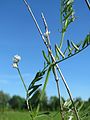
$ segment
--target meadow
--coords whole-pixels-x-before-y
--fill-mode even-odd
[[[7,112],[0,112],[0,120],[31,120],[30,117],[30,116],[29,112],[25,112],[15,111],[17,112],[13,111],[9,111]],[[46,117],[48,116],[44,116],[36,118],[35,120],[60,120],[60,117],[58,113],[55,117],[50,117],[53,116],[57,113],[56,112],[52,112],[50,116]],[[82,119],[83,120],[90,120],[90,117]],[[65,118],[65,120],[66,120],[66,119]],[[73,118],[73,120],[74,120],[74,119]]]
[[[20,112],[16,111],[18,112],[8,111],[10,112],[5,112],[1,113],[0,111],[0,120],[31,120],[30,117],[30,116],[29,112]],[[57,114],[54,118],[50,117],[52,118],[45,116],[39,117],[34,120],[60,120],[59,114],[58,116]],[[52,117],[55,113],[54,111],[52,114]]]

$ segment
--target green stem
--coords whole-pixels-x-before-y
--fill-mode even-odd
[[[57,69],[60,75],[65,86],[69,95],[71,101],[74,108],[74,110],[77,120],[80,120],[76,107],[74,104],[73,98],[71,92],[65,79],[60,68],[56,65],[57,67]]]
[[[60,44],[60,48],[59,46],[60,49],[60,51],[63,45],[64,38],[65,34],[65,32],[62,32]]]
[[[90,4],[88,0],[85,0],[86,3],[88,8],[89,8],[90,11]]]
[[[64,120],[63,112],[62,103],[61,105],[61,101],[60,97],[61,99],[60,92],[59,84],[59,80],[56,70],[56,66],[54,66],[52,70],[55,78],[57,89],[59,101],[59,107],[61,118],[61,120]]]
[[[27,88],[23,78],[19,69],[20,68],[17,68],[20,78],[24,86],[26,92],[27,94]]]
[[[64,31],[63,33],[63,20],[62,22],[63,17],[62,13],[63,9],[63,3],[62,2],[64,1],[61,0],[60,3],[60,16],[61,28],[62,32],[61,30],[62,34],[61,34],[60,47],[59,48],[61,49],[63,44],[65,33]]]
[[[30,110],[28,100],[28,91],[25,83],[20,71],[18,67],[17,69],[18,73],[23,84],[27,95],[26,100],[28,110]]]
[[[61,28],[61,30],[63,26],[62,19],[62,0],[60,0],[60,16]]]

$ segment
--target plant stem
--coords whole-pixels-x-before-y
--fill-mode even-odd
[[[86,3],[88,8],[89,8],[90,11],[90,4],[88,0],[85,0]]]
[[[20,71],[18,67],[17,70],[19,74],[21,80],[25,89],[27,95],[26,100],[28,110],[30,110],[28,100],[28,91],[25,83]]]
[[[59,82],[58,84],[59,79],[56,71],[56,66],[53,67],[53,72],[55,79],[57,87],[58,94],[59,100],[59,107],[61,116],[61,120],[64,120],[63,111],[62,104],[61,106],[61,102],[60,99],[61,101],[60,97],[60,93]],[[53,51],[49,52],[49,49],[48,51],[51,57],[53,63],[55,60],[55,59],[52,53],[52,52]]]
[[[56,71],[56,67],[54,67],[53,70],[53,72],[55,79],[57,87],[58,94],[59,100],[59,106],[61,117],[62,120],[64,120],[63,111],[63,109],[61,103],[60,91],[59,84],[59,79]]]
[[[60,51],[63,45],[64,38],[65,32],[62,32],[60,44],[60,48],[59,46],[60,49]]]
[[[63,4],[63,0],[60,0],[60,16],[61,28],[62,31],[63,27],[63,16],[62,14],[63,10],[63,6],[62,8]],[[60,45],[59,49],[60,47],[60,51],[63,45],[64,38],[65,32],[61,31],[61,36]]]
[[[78,113],[74,104],[73,98],[69,88],[67,83],[66,82],[66,81],[62,73],[62,72],[58,66],[57,67],[58,71],[61,77],[66,88],[69,95],[71,101],[74,108],[74,110],[77,120],[80,120]]]
[[[56,83],[57,87],[58,94],[59,100],[59,106],[61,117],[62,120],[64,120],[63,112],[61,103],[60,98],[60,90],[58,81],[59,81],[58,75],[57,74],[56,67],[55,65],[52,69]],[[50,42],[50,39],[49,34],[48,34],[46,38],[47,42],[46,40],[47,44],[47,48],[48,52],[51,57],[52,61],[52,64],[54,62],[55,58],[52,53]],[[46,20],[42,12],[42,17],[45,29],[45,32],[48,33],[49,33],[48,27]]]
[[[19,69],[20,68],[17,68],[20,78],[24,86],[26,92],[27,94],[27,88],[25,84],[24,80]]]
[[[60,16],[61,28],[63,24],[62,21],[62,10],[63,12],[62,7],[62,0],[60,0]]]

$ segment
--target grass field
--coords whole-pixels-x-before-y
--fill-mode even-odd
[[[12,112],[5,112],[1,113],[0,111],[0,120],[31,120],[30,117],[29,113],[27,112],[16,112],[10,111]],[[57,115],[53,118],[52,118],[45,116],[39,117],[34,120],[60,120],[59,115]],[[52,116],[55,114],[53,111]]]
[[[0,120],[31,120],[30,117],[29,113],[27,112],[15,112],[12,111],[8,112],[0,112]],[[50,117],[44,116],[36,118],[35,120],[60,120],[59,114],[56,115],[56,116],[52,118],[53,117]],[[90,120],[90,116],[89,118],[82,119],[85,120]],[[52,116],[56,114],[54,111],[51,115]],[[64,119],[67,120],[69,119]],[[75,120],[74,118],[73,120]]]

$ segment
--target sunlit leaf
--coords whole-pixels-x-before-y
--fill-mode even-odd
[[[58,46],[59,45],[55,45],[55,48],[58,53],[63,57],[61,58],[65,58],[65,56]]]
[[[75,44],[72,40],[71,43],[71,45],[76,49],[74,50],[79,51],[79,47],[76,45]]]
[[[42,84],[35,84],[43,78],[43,76],[47,70],[45,69],[43,69],[43,70],[36,73],[35,77],[30,84],[28,88],[28,98],[30,98],[36,91]]]
[[[40,85],[35,85],[29,88],[28,91],[28,95],[30,96],[43,84],[38,84]]]
[[[42,112],[37,115],[38,116],[40,117],[44,115],[50,115],[50,112],[48,111],[44,112]]]
[[[59,60],[60,59],[59,56],[58,52],[56,48],[56,44],[55,46],[55,50],[56,56],[55,58]]]
[[[82,48],[83,48],[89,44],[90,44],[90,34],[88,34],[85,39],[83,43]]]
[[[74,13],[73,4],[74,0],[62,0],[61,5],[62,3],[61,17],[62,15],[61,19],[62,17],[62,23],[63,25],[62,32],[65,32],[68,27],[72,21],[73,23],[75,19]]]
[[[46,59],[47,64],[50,64],[49,58],[47,57],[44,51],[45,50],[42,51],[45,61]]]
[[[42,89],[41,96],[40,95],[40,100],[41,102],[43,97],[43,96],[45,92],[48,81],[50,75],[51,67],[51,65],[48,69],[45,80],[44,85]],[[37,107],[36,114],[38,114],[40,106],[40,101],[38,105]]]
[[[67,40],[67,46],[69,51],[68,55],[69,57],[72,53],[71,45],[70,44],[69,40]]]

